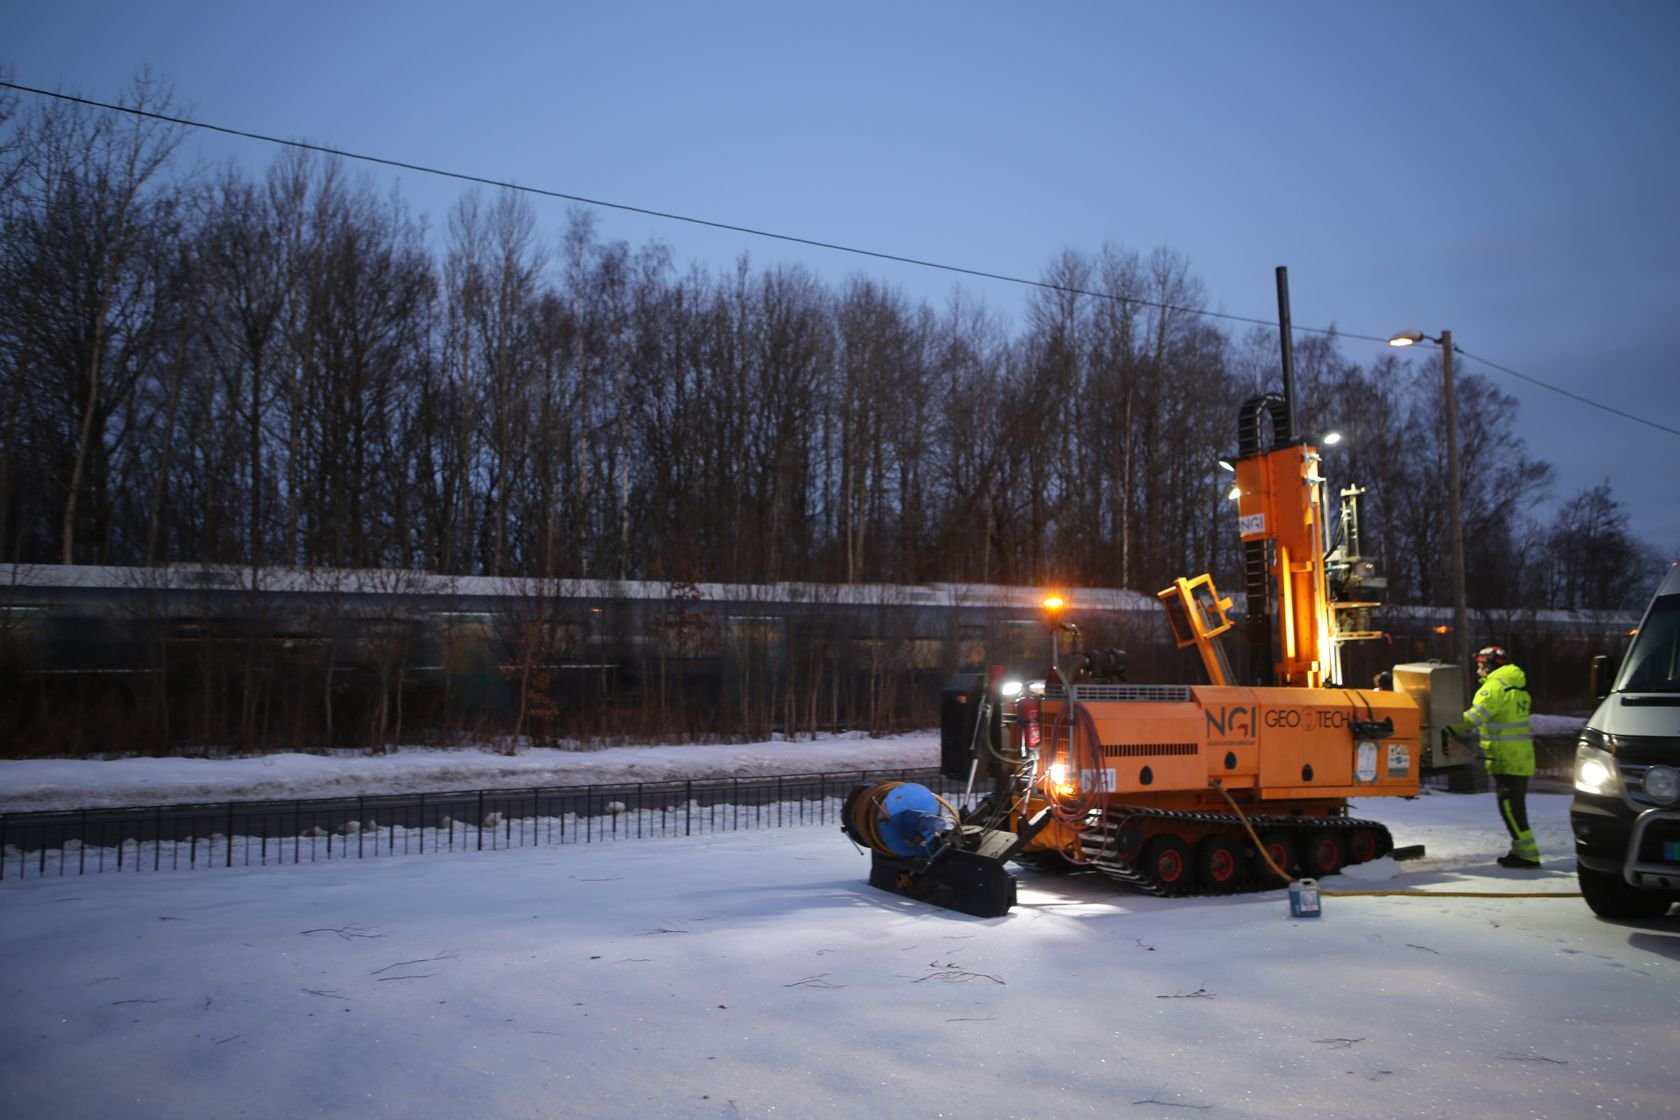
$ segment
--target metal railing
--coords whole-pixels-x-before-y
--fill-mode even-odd
[[[920,782],[949,799],[961,795],[963,783],[947,779],[932,768],[825,773],[336,798],[228,802],[0,814],[0,881],[90,874],[287,865],[331,860],[685,836],[809,825],[839,825],[842,799],[859,782],[890,780]],[[1425,786],[1480,793],[1492,787],[1479,765],[1430,777]],[[1541,750],[1536,778],[1570,781],[1562,749]]]
[[[285,865],[333,860],[685,836],[811,825],[839,825],[843,797],[861,781],[917,781],[946,796],[960,795],[963,786],[925,768],[756,777],[743,777],[342,798],[196,804],[0,814],[0,880],[97,874]]]

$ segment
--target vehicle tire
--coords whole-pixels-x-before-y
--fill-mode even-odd
[[[1216,835],[1207,837],[1200,841],[1196,850],[1196,876],[1198,884],[1204,890],[1223,893],[1239,888],[1245,879],[1246,863],[1241,848],[1230,838]]]
[[[1367,828],[1355,829],[1348,840],[1348,858],[1350,863],[1357,864],[1365,863],[1377,858],[1379,854],[1379,839],[1375,830]]]
[[[1173,835],[1160,835],[1149,841],[1145,848],[1142,869],[1160,883],[1167,893],[1182,893],[1191,886],[1193,870],[1189,847],[1183,839]]]
[[[1291,878],[1296,873],[1297,867],[1294,851],[1285,833],[1273,831],[1258,834],[1263,849],[1286,875]],[[1260,852],[1256,851],[1253,859],[1254,877],[1257,882],[1278,887],[1285,886],[1287,879],[1279,879]]]
[[[1347,850],[1344,835],[1331,830],[1322,830],[1312,834],[1304,843],[1301,853],[1301,871],[1303,875],[1320,878],[1334,874],[1347,863]]]
[[[1672,896],[1664,892],[1636,890],[1618,875],[1594,871],[1578,864],[1577,879],[1584,899],[1596,916],[1608,919],[1644,919],[1662,917],[1667,913],[1672,901]]]

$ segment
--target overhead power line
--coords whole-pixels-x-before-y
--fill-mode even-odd
[[[1680,436],[1680,429],[1669,427],[1646,418],[1613,407],[1550,384],[1476,355],[1460,350],[1465,356],[1507,375],[1559,394],[1573,400],[1607,412],[1622,418],[1637,422],[1667,433]]]
[[[715,229],[985,279],[1200,316],[1206,316],[1265,326],[1276,326],[1269,320],[1202,310],[1105,293],[815,239],[594,198],[395,159],[347,151],[327,145],[289,139],[7,82],[0,80],[0,87],[160,122],[476,184]]]
[[[1273,328],[1278,324],[1272,320],[1186,307],[928,260],[594,198],[395,159],[352,152],[330,146],[289,139],[0,80],[0,87],[34,95],[195,129],[449,179],[703,227],[1010,284],[1165,311]],[[1614,415],[1678,436],[1679,430],[1593,400],[1461,350],[1464,356],[1505,374]],[[1292,330],[1386,344],[1387,338],[1292,324]]]

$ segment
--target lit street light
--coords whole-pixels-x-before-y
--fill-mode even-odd
[[[1468,691],[1470,658],[1466,603],[1466,568],[1463,538],[1462,505],[1456,399],[1453,371],[1453,346],[1451,330],[1443,330],[1439,338],[1432,338],[1417,330],[1392,335],[1389,341],[1390,346],[1407,346],[1424,341],[1436,342],[1441,346],[1449,480],[1451,534],[1454,575],[1454,632],[1458,663],[1465,677]]]

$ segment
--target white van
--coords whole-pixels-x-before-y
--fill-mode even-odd
[[[1650,918],[1663,916],[1680,897],[1680,563],[1670,568],[1648,608],[1609,690],[1582,731],[1577,749],[1571,822],[1575,840],[1578,879],[1585,901],[1598,916],[1606,918]]]

